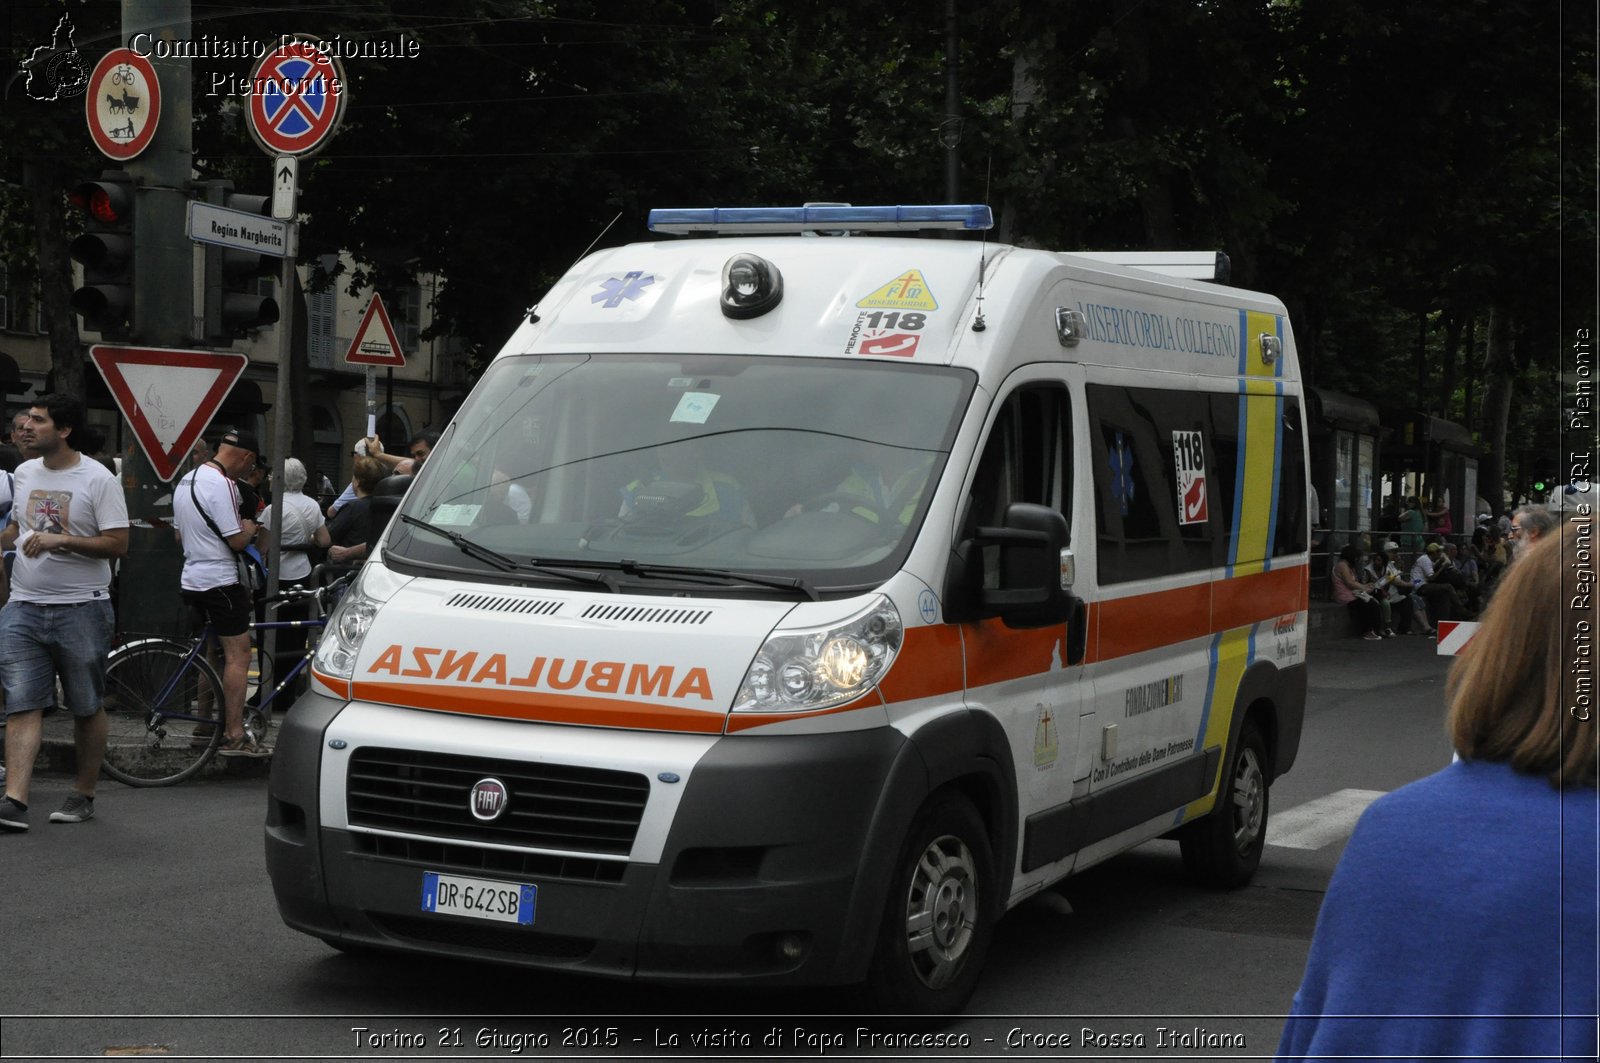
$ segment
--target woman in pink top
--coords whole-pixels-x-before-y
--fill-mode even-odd
[[[1356,572],[1363,556],[1358,546],[1350,543],[1341,552],[1332,574],[1333,601],[1346,604],[1364,631],[1363,638],[1370,641],[1380,640],[1384,637],[1381,605],[1372,594],[1373,586],[1362,581]]]

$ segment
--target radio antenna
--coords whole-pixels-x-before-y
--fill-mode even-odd
[[[593,249],[622,216],[620,211],[612,219],[580,254],[569,267],[568,271],[590,253]],[[525,315],[530,322],[536,322],[540,319],[536,314],[537,305],[527,307]]]
[[[987,229],[983,229],[980,239],[980,264],[977,297],[977,311],[972,326],[972,332],[982,332],[987,328],[982,308],[986,270],[986,255]],[[989,157],[986,171],[984,202],[987,206],[990,202],[992,185],[992,156]]]

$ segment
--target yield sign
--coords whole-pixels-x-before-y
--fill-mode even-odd
[[[399,367],[405,364],[403,353],[380,295],[375,292],[355,336],[345,356],[346,363],[366,365]]]
[[[244,354],[171,349],[94,345],[89,353],[159,478],[169,482],[249,362]]]

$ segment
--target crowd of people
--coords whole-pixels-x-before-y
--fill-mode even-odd
[[[1539,503],[1524,505],[1497,521],[1485,513],[1465,543],[1455,538],[1448,508],[1428,509],[1417,496],[1409,496],[1389,532],[1380,532],[1376,544],[1365,534],[1341,548],[1331,571],[1331,600],[1347,607],[1353,630],[1369,642],[1402,635],[1436,635],[1439,622],[1477,619],[1515,557],[1557,526],[1557,515]]]
[[[48,821],[73,824],[90,819],[107,736],[104,708],[105,663],[116,633],[114,566],[128,551],[130,524],[124,490],[80,399],[49,393],[6,421],[0,451],[0,630],[0,709],[4,715],[4,765],[0,769],[0,832],[21,832],[30,829],[30,790],[47,710],[72,714],[77,758],[73,791]],[[404,455],[388,455],[375,435],[357,442],[354,479],[346,495],[320,502],[304,493],[310,475],[303,461],[285,458],[282,484],[274,492],[268,461],[253,433],[226,427],[193,446],[187,471],[173,487],[173,526],[184,558],[179,589],[198,626],[209,623],[218,637],[213,650],[222,684],[221,757],[264,757],[269,751],[243,727],[250,651],[250,623],[263,615],[256,579],[275,529],[280,529],[279,586],[304,585],[320,562],[349,567],[363,560],[371,531],[366,500],[383,477],[415,472],[439,438],[429,430],[413,436]],[[288,629],[280,643],[280,653],[303,651],[304,629]],[[306,604],[284,604],[277,618],[292,619]]]

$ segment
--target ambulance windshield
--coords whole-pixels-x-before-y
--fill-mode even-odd
[[[654,355],[504,357],[493,363],[405,497],[385,555],[395,566],[525,580],[535,564],[609,572],[604,583],[636,593],[714,593],[726,590],[713,575],[674,581],[660,566],[798,578],[807,587],[848,592],[881,582],[898,569],[919,526],[976,379],[967,370],[876,361],[761,357]],[[741,593],[782,593],[746,580]],[[512,576],[502,560],[520,562]]]

